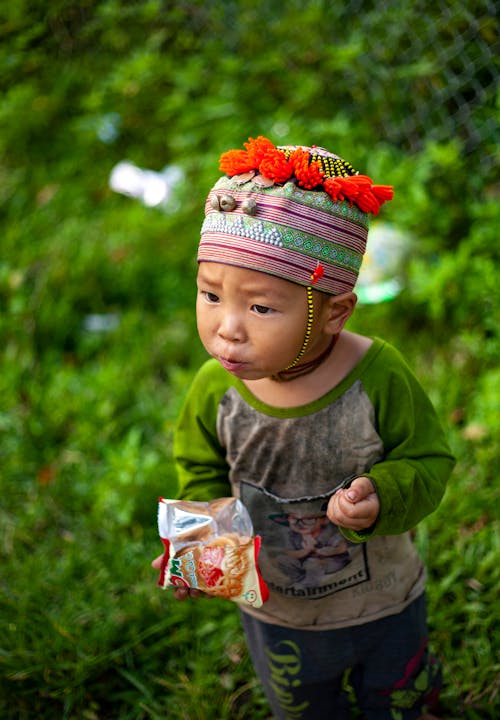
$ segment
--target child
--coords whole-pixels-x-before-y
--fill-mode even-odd
[[[262,136],[222,155],[220,167],[226,174],[209,193],[199,249],[197,319],[200,338],[210,356],[195,378],[178,423],[174,447],[182,499],[203,500],[234,494],[243,501],[263,542],[259,563],[271,597],[260,609],[244,608],[242,619],[251,655],[276,719],[348,719],[350,707],[343,691],[347,675],[365,718],[411,720],[422,717],[439,693],[439,667],[428,651],[424,594],[425,571],[408,532],[438,506],[454,462],[431,403],[397,351],[380,339],[343,330],[356,305],[355,284],[367,239],[368,213],[377,214],[382,203],[392,198],[391,187],[375,185],[343,160],[321,148],[277,147]],[[175,589],[176,598],[183,599],[188,591]]]

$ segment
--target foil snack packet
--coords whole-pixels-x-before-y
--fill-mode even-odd
[[[158,528],[164,551],[158,584],[162,587],[179,586],[198,589],[208,594],[257,608],[267,600],[269,593],[258,567],[258,558],[261,542],[260,536],[254,536],[251,520],[245,507],[237,498],[228,497],[205,502],[172,500],[160,498],[158,512]]]

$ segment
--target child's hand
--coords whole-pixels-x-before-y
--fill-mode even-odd
[[[361,476],[354,479],[349,488],[339,490],[331,498],[328,504],[327,515],[330,521],[338,526],[357,531],[369,528],[376,522],[380,511],[380,505],[378,497],[373,485],[369,478]]]
[[[194,597],[192,598],[201,597],[212,597],[197,589],[193,588],[176,587],[174,590],[174,598],[181,601],[186,599],[188,597]],[[159,570],[161,569],[163,555],[160,555],[152,561],[151,565],[154,569]]]

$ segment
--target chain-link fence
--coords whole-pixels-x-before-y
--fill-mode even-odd
[[[367,52],[360,57],[354,85],[357,94],[364,93],[371,98],[388,136],[394,141],[416,150],[425,138],[441,141],[457,136],[461,139],[466,153],[479,149],[483,160],[489,164],[493,162],[491,151],[499,141],[499,127],[495,111],[498,88],[497,57],[499,44],[494,2],[460,3],[442,1],[434,2],[431,10],[427,2],[387,3],[384,8],[377,7],[368,13],[363,13],[363,0],[352,0],[350,11],[359,13],[362,32],[368,47]]]
[[[246,57],[262,56],[272,68],[276,50],[282,55],[280,83],[269,73],[270,86],[277,86],[276,103],[287,102],[287,96],[279,86],[286,76],[297,76],[296,93],[309,93],[300,82],[308,81],[307,72],[319,79],[321,91],[309,92],[311,103],[305,107],[297,103],[297,111],[326,118],[341,111],[350,123],[360,125],[360,112],[374,129],[374,139],[383,138],[410,151],[418,151],[427,140],[441,142],[457,139],[465,156],[475,155],[486,173],[492,169],[499,138],[499,124],[495,114],[498,90],[498,63],[499,37],[496,4],[493,0],[462,1],[438,0],[348,0],[344,4],[321,0],[289,0],[284,7],[273,0],[255,0],[251,11],[247,0],[213,1],[189,16],[189,23],[199,23],[200,34],[218,39],[226,53],[231,52],[244,63]],[[192,9],[199,3],[189,2],[183,5]],[[270,90],[264,85],[261,90],[264,94]]]

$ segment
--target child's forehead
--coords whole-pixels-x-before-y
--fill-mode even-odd
[[[258,270],[236,266],[235,265],[215,262],[203,261],[199,263],[198,276],[202,280],[220,284],[231,282],[239,286],[243,290],[254,290],[271,294],[289,297],[296,294],[301,296],[305,293],[303,287],[284,279],[276,277]]]

